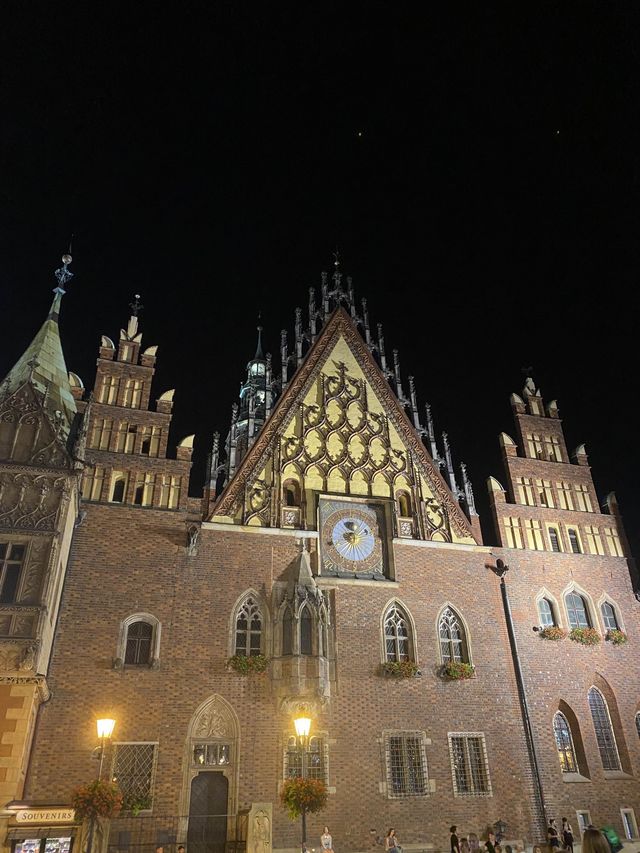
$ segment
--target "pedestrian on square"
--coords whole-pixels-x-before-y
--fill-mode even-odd
[[[332,841],[332,837],[329,831],[328,826],[325,826],[322,834],[320,838],[322,850],[328,853],[334,853],[333,848]]]
[[[470,853],[476,853],[480,850],[480,846],[479,841],[477,834],[473,833],[468,833],[468,839],[469,849]]]
[[[605,836],[601,831],[594,827],[590,827],[585,830],[582,839],[582,853],[610,853],[610,846]]]
[[[549,824],[547,830],[547,840],[549,845],[552,849],[556,848],[557,849],[560,845],[558,829],[555,825],[555,819],[550,819]]]
[[[467,837],[463,835],[460,839],[460,853],[470,853],[470,845]]]
[[[402,848],[398,841],[396,834],[396,830],[394,828],[390,828],[387,834],[385,841],[385,850],[389,853],[390,850],[393,853],[397,853],[397,851],[402,851]]]
[[[484,845],[484,850],[488,853],[496,853],[495,835],[493,831],[489,831],[488,834],[487,840]]]
[[[461,853],[460,848],[460,843],[459,838],[457,834],[457,826],[453,824],[450,828],[450,849],[451,853]]]
[[[573,853],[574,838],[572,829],[571,825],[566,817],[562,817],[562,838],[565,849]]]

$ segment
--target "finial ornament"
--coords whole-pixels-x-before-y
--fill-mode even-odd
[[[54,274],[58,282],[58,286],[55,291],[59,290],[64,293],[64,287],[66,284],[74,275],[68,268],[72,261],[72,256],[66,252],[61,258],[63,266],[57,269]]]
[[[139,313],[145,306],[140,302],[141,296],[140,294],[134,294],[134,300],[129,306],[132,312],[132,316],[137,317]]]

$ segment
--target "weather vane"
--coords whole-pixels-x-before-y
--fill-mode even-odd
[[[58,283],[58,288],[64,292],[64,288],[66,284],[74,275],[68,268],[69,265],[72,261],[72,255],[68,253],[63,255],[61,259],[63,264],[63,266],[57,269],[54,273]]]
[[[132,315],[136,317],[138,316],[139,311],[143,309],[144,305],[139,301],[142,295],[138,294],[134,294],[134,302],[130,303],[130,307],[132,311]]]

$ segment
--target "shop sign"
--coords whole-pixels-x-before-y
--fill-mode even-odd
[[[31,808],[19,810],[16,814],[15,819],[18,824],[31,825],[53,823],[73,823],[75,819],[75,810],[69,807],[51,808]]]

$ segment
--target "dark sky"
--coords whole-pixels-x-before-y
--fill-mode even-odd
[[[546,400],[558,399],[570,449],[585,441],[600,496],[615,488],[632,538],[637,542],[639,521],[637,430],[638,227],[639,141],[638,6],[632,3],[442,4],[424,4],[418,14],[402,3],[115,3],[55,4],[26,2],[4,9],[0,37],[0,265],[3,326],[0,372],[3,376],[48,311],[52,273],[73,232],[74,277],[65,300],[61,324],[68,365],[90,386],[101,332],[116,338],[134,292],[142,293],[144,343],[160,345],[156,391],[177,387],[173,439],[197,432],[192,494],[200,488],[203,463],[214,428],[226,432],[230,409],[255,343],[256,314],[262,311],[267,347],[277,354],[280,328],[292,329],[294,311],[330,264],[337,245],[359,296],[367,296],[373,322],[384,321],[388,352],[399,346],[404,377],[414,373],[421,402],[431,401],[438,430],[448,429],[457,461],[467,461],[487,529],[485,479],[490,473],[502,480],[496,434],[513,431],[508,394],[523,387],[522,367],[532,365]]]

